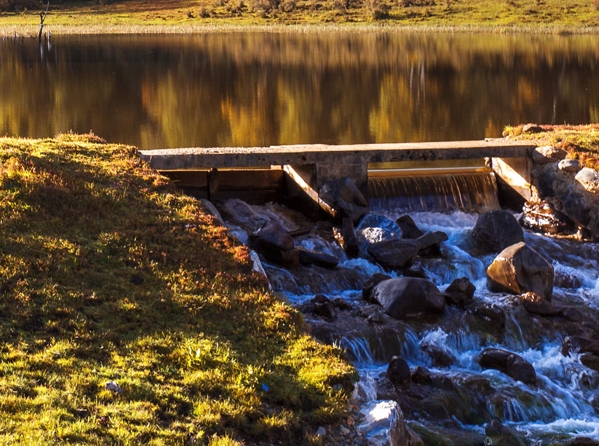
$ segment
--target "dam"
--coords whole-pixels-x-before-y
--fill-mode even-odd
[[[531,154],[537,144],[530,141],[515,141],[500,138],[480,140],[403,143],[337,145],[312,144],[259,147],[180,148],[149,150],[140,150],[140,157],[152,167],[169,177],[180,187],[192,191],[195,196],[216,200],[239,198],[257,202],[276,201],[283,190],[287,200],[300,201],[304,210],[311,203],[318,203],[318,192],[324,183],[347,177],[368,197],[368,178],[416,174],[437,175],[441,173],[449,174],[475,170],[493,172],[497,179],[499,192],[513,199],[524,200],[530,198],[530,182]]]

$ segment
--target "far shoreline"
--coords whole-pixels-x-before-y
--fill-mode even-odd
[[[412,25],[362,22],[356,23],[314,23],[300,24],[258,23],[254,24],[226,22],[221,23],[213,22],[196,24],[165,24],[161,25],[127,24],[89,24],[66,25],[62,24],[54,25],[50,23],[44,26],[43,34],[46,39],[48,35],[55,36],[90,36],[113,35],[190,35],[212,33],[254,32],[285,33],[325,33],[370,32],[393,33],[424,33],[428,32],[443,33],[456,33],[517,34],[560,35],[594,35],[599,34],[599,27],[550,25],[541,24],[533,26],[471,25]],[[3,24],[0,15],[0,39],[29,38],[36,39],[39,31],[39,24]]]

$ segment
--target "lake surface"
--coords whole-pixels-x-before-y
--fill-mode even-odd
[[[144,149],[199,146],[254,146],[303,143],[373,143],[471,139],[500,136],[504,126],[530,122],[579,124],[599,121],[599,47],[596,36],[568,36],[382,32],[360,31],[353,32],[313,33],[224,32],[189,36],[53,37],[51,44],[38,45],[35,39],[0,40],[0,136],[47,137],[62,132],[93,132],[109,141],[132,144]]]

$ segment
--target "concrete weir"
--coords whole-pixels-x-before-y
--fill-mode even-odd
[[[220,198],[227,198],[225,190],[250,191],[257,189],[267,190],[285,187],[290,190],[287,195],[308,194],[312,200],[318,201],[318,191],[323,184],[336,179],[348,177],[366,194],[370,166],[387,163],[449,161],[484,159],[497,175],[500,187],[507,185],[509,189],[525,199],[529,198],[531,154],[536,145],[532,142],[503,139],[487,139],[483,140],[406,143],[337,145],[288,145],[264,147],[192,148],[141,150],[139,155],[153,168],[167,175],[184,187],[192,187],[208,198],[214,198],[220,194]],[[261,186],[255,186],[257,176]]]

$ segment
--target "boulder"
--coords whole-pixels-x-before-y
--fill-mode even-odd
[[[576,227],[573,221],[564,214],[556,210],[553,204],[544,201],[539,202],[526,202],[523,208],[523,213],[520,220],[522,225],[536,232],[555,235],[560,234],[571,234],[576,232]]]
[[[514,353],[504,350],[496,348],[488,348],[483,350],[477,359],[480,366],[485,369],[493,369],[498,370],[514,379],[531,385],[536,383],[536,373],[533,366],[522,357]]]
[[[379,273],[375,273],[367,279],[363,286],[362,291],[362,299],[367,301],[372,302],[372,291],[374,287],[382,281],[391,279],[390,275]]]
[[[551,263],[524,242],[520,242],[508,247],[499,253],[487,269],[487,284],[490,291],[497,292],[505,292],[513,294],[522,294],[531,291],[550,301],[552,293],[554,277],[554,269]]]
[[[467,277],[456,278],[445,290],[444,293],[446,303],[450,305],[462,308],[473,301],[474,293],[476,288]]]
[[[454,355],[440,347],[434,344],[430,343],[424,343],[420,345],[422,349],[430,358],[432,362],[432,367],[449,367],[456,363],[457,359]]]
[[[339,212],[339,217],[345,217],[350,218],[355,224],[365,215],[369,212],[369,205],[367,200],[359,189],[349,177],[345,177],[340,179],[331,181],[324,184],[319,191],[319,198],[334,209]]]
[[[300,263],[300,257],[299,252],[295,247],[293,239],[281,225],[275,222],[269,222],[257,231],[249,236],[249,245],[267,260],[273,263],[289,268],[297,267]]]
[[[575,176],[575,180],[579,183],[588,191],[592,193],[599,191],[599,173],[593,169],[585,167],[580,170]]]
[[[419,254],[424,255],[436,255],[440,254],[440,247],[441,243],[448,240],[448,237],[446,233],[439,231],[435,231],[424,234],[416,239],[419,247]]]
[[[423,366],[416,366],[412,374],[411,378],[414,383],[427,385],[432,383],[430,370]]]
[[[581,170],[582,166],[581,166],[579,161],[574,159],[564,159],[558,162],[558,169],[567,172],[577,172]]]
[[[386,372],[386,376],[392,383],[396,385],[400,385],[408,383],[411,379],[411,372],[409,366],[406,361],[402,358],[398,356],[393,356],[388,365]]]
[[[496,210],[486,212],[480,215],[473,229],[472,234],[476,247],[480,250],[485,253],[499,252],[509,246],[524,240],[523,231],[517,220],[510,212],[503,210]]]
[[[392,317],[398,319],[405,319],[411,316],[421,314],[438,314],[443,312],[445,308],[445,300],[443,295],[439,289],[431,282],[425,279],[410,277],[401,277],[382,281],[373,287],[371,296],[373,300],[379,303],[387,314]]]
[[[323,295],[318,295],[316,296],[300,306],[300,310],[304,313],[308,313],[324,319],[329,321],[333,321],[337,318],[337,313],[335,307],[332,301]]]
[[[420,230],[412,218],[408,215],[405,215],[398,218],[396,222],[401,229],[402,233],[402,237],[408,239],[416,239],[424,235],[424,231]]]
[[[563,200],[563,208],[568,217],[577,224],[581,226],[586,226],[590,221],[590,216],[591,204],[579,193],[575,193],[571,192],[566,195]]]
[[[299,255],[300,260],[302,264],[311,265],[315,265],[320,266],[326,268],[333,268],[337,267],[338,263],[338,259],[334,256],[330,254],[310,250],[303,248],[297,248]]]
[[[363,418],[362,423],[358,425],[358,429],[363,433],[369,445],[374,446],[409,446],[411,437],[404,420],[403,413],[398,403],[394,401],[380,401],[376,400],[368,402],[361,407],[360,412]]]
[[[562,160],[567,156],[567,152],[561,149],[554,146],[542,146],[534,149],[532,153],[532,158],[534,163],[541,164],[546,164]]]
[[[391,240],[387,240],[372,244],[367,249],[369,254],[371,254],[378,263],[385,268],[394,270],[407,268],[418,254],[420,247],[419,243],[414,240],[395,239]]]

